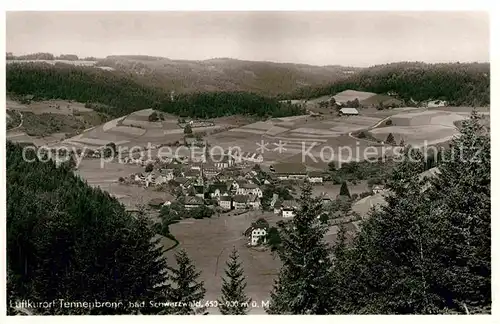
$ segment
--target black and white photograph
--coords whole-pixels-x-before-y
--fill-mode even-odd
[[[488,11],[450,11],[337,11],[249,11],[6,11],[5,16],[5,141],[2,154],[5,207],[5,311],[7,316],[91,315],[492,315],[490,65],[490,15]]]

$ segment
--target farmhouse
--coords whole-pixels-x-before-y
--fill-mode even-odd
[[[236,190],[236,194],[241,195],[255,195],[259,197],[260,198],[262,198],[263,194],[262,190],[255,184],[251,183],[246,183],[239,186],[240,187]]]
[[[212,161],[216,169],[220,170],[228,168],[234,165],[234,159],[232,156],[228,155],[212,155],[211,157],[211,161]]]
[[[298,203],[292,200],[286,200],[282,203],[281,212],[281,216],[285,218],[287,218],[294,217],[296,214],[296,212],[299,208]]]
[[[355,108],[341,108],[340,111],[340,115],[347,116],[359,115],[359,113],[357,109]]]
[[[308,173],[308,178],[309,182],[314,183],[322,183],[323,181],[323,172],[319,171],[312,171]]]
[[[224,197],[220,197],[219,204],[219,206],[225,210],[230,210],[232,207],[232,201],[231,197],[227,196],[222,196]]]
[[[384,191],[385,187],[382,185],[374,185],[372,189],[372,192],[375,194],[379,193]]]
[[[279,163],[271,166],[270,168],[276,175],[279,180],[296,179],[303,179],[307,176],[306,169],[305,165],[301,163]]]
[[[150,207],[157,208],[161,208],[163,205],[165,201],[161,198],[154,198],[150,200],[148,204],[149,204]]]
[[[447,102],[442,100],[432,100],[427,102],[427,107],[443,107],[447,105]]]
[[[191,209],[200,207],[204,205],[204,203],[203,198],[202,198],[195,196],[188,196],[185,198],[184,207],[187,209]]]
[[[248,196],[242,195],[235,195],[233,201],[234,201],[233,204],[235,209],[243,209],[247,208],[247,206]]]
[[[249,208],[258,209],[260,206],[260,201],[258,197],[254,195],[236,195],[233,200],[234,202],[233,204],[235,209],[242,209]]]
[[[254,224],[249,228],[245,231],[244,235],[248,237],[249,237],[249,245],[252,246],[256,246],[262,243],[266,243],[267,229],[268,226],[265,224],[260,224],[256,223],[258,224]]]
[[[209,186],[208,191],[210,195],[211,198],[219,198],[225,196],[229,196],[229,191],[227,185],[224,183],[215,183],[210,185]]]

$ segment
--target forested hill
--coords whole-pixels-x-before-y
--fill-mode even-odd
[[[417,62],[400,62],[366,68],[344,80],[339,81],[326,86],[316,87],[310,87],[299,89],[287,98],[293,99],[314,98],[326,95],[333,95],[341,91],[349,89],[379,93],[395,92],[400,99],[407,101],[413,100],[420,101],[431,99],[447,100],[452,105],[473,105],[480,106],[490,104],[490,63],[471,63],[429,64]]]
[[[253,92],[268,96],[273,96],[283,93],[288,93],[305,86],[315,86],[324,85],[347,77],[350,73],[361,70],[357,68],[340,66],[316,66],[301,64],[249,61],[226,58],[219,58],[200,61],[176,60],[160,57],[122,55],[124,56],[110,56],[97,62],[97,66],[107,66],[125,72],[137,74],[144,77],[144,82],[148,82],[165,89],[183,93],[203,91],[238,91]]]
[[[9,301],[27,300],[45,302],[61,299],[73,302],[80,301],[123,302],[122,308],[71,308],[51,307],[35,307],[29,311],[39,314],[130,314],[136,311],[129,308],[128,301],[149,300],[160,300],[164,294],[166,260],[162,258],[162,251],[152,241],[154,233],[144,217],[132,218],[115,198],[97,188],[92,188],[75,175],[67,166],[57,167],[51,162],[40,162],[33,151],[29,151],[25,159],[21,146],[7,143],[6,152],[7,176],[7,247],[6,251],[8,276],[7,283]],[[145,308],[140,310],[144,314],[152,311]]]
[[[255,93],[232,92],[193,93],[175,95],[172,101],[171,92],[151,85],[144,84],[137,75],[120,71],[106,71],[89,67],[81,67],[64,64],[25,63],[21,64],[15,63],[6,65],[7,92],[16,95],[33,95],[35,100],[56,98],[84,102],[100,103],[109,107],[98,107],[111,116],[121,116],[137,110],[153,108],[166,112],[182,116],[209,118],[234,114],[244,114],[264,117],[268,116],[277,117],[288,116],[302,113],[302,109],[291,104],[281,103],[275,98],[264,97]]]

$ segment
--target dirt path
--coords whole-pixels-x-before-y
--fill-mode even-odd
[[[377,127],[381,125],[380,124],[384,122],[393,116],[388,116],[382,119],[372,126],[371,126],[364,130],[364,131],[368,131]],[[369,143],[373,143],[373,141],[358,138],[352,135],[352,132],[350,132],[349,131],[348,136],[358,141],[363,141]]]
[[[20,124],[17,126],[11,129],[7,130],[9,132],[13,131],[22,127],[23,123],[23,115],[20,111],[14,110],[12,111],[17,111],[15,112],[19,113],[20,117]]]

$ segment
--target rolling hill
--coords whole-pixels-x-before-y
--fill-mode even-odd
[[[362,69],[339,66],[315,66],[300,64],[264,62],[245,61],[227,58],[220,58],[201,61],[173,60],[167,58],[146,56],[110,56],[97,62],[96,66],[109,67],[122,71],[136,74],[142,82],[156,86],[169,91],[173,90],[177,92],[216,91],[240,91],[253,92],[268,96],[273,96],[294,91],[302,87],[324,85],[347,78],[353,71],[356,72]]]

